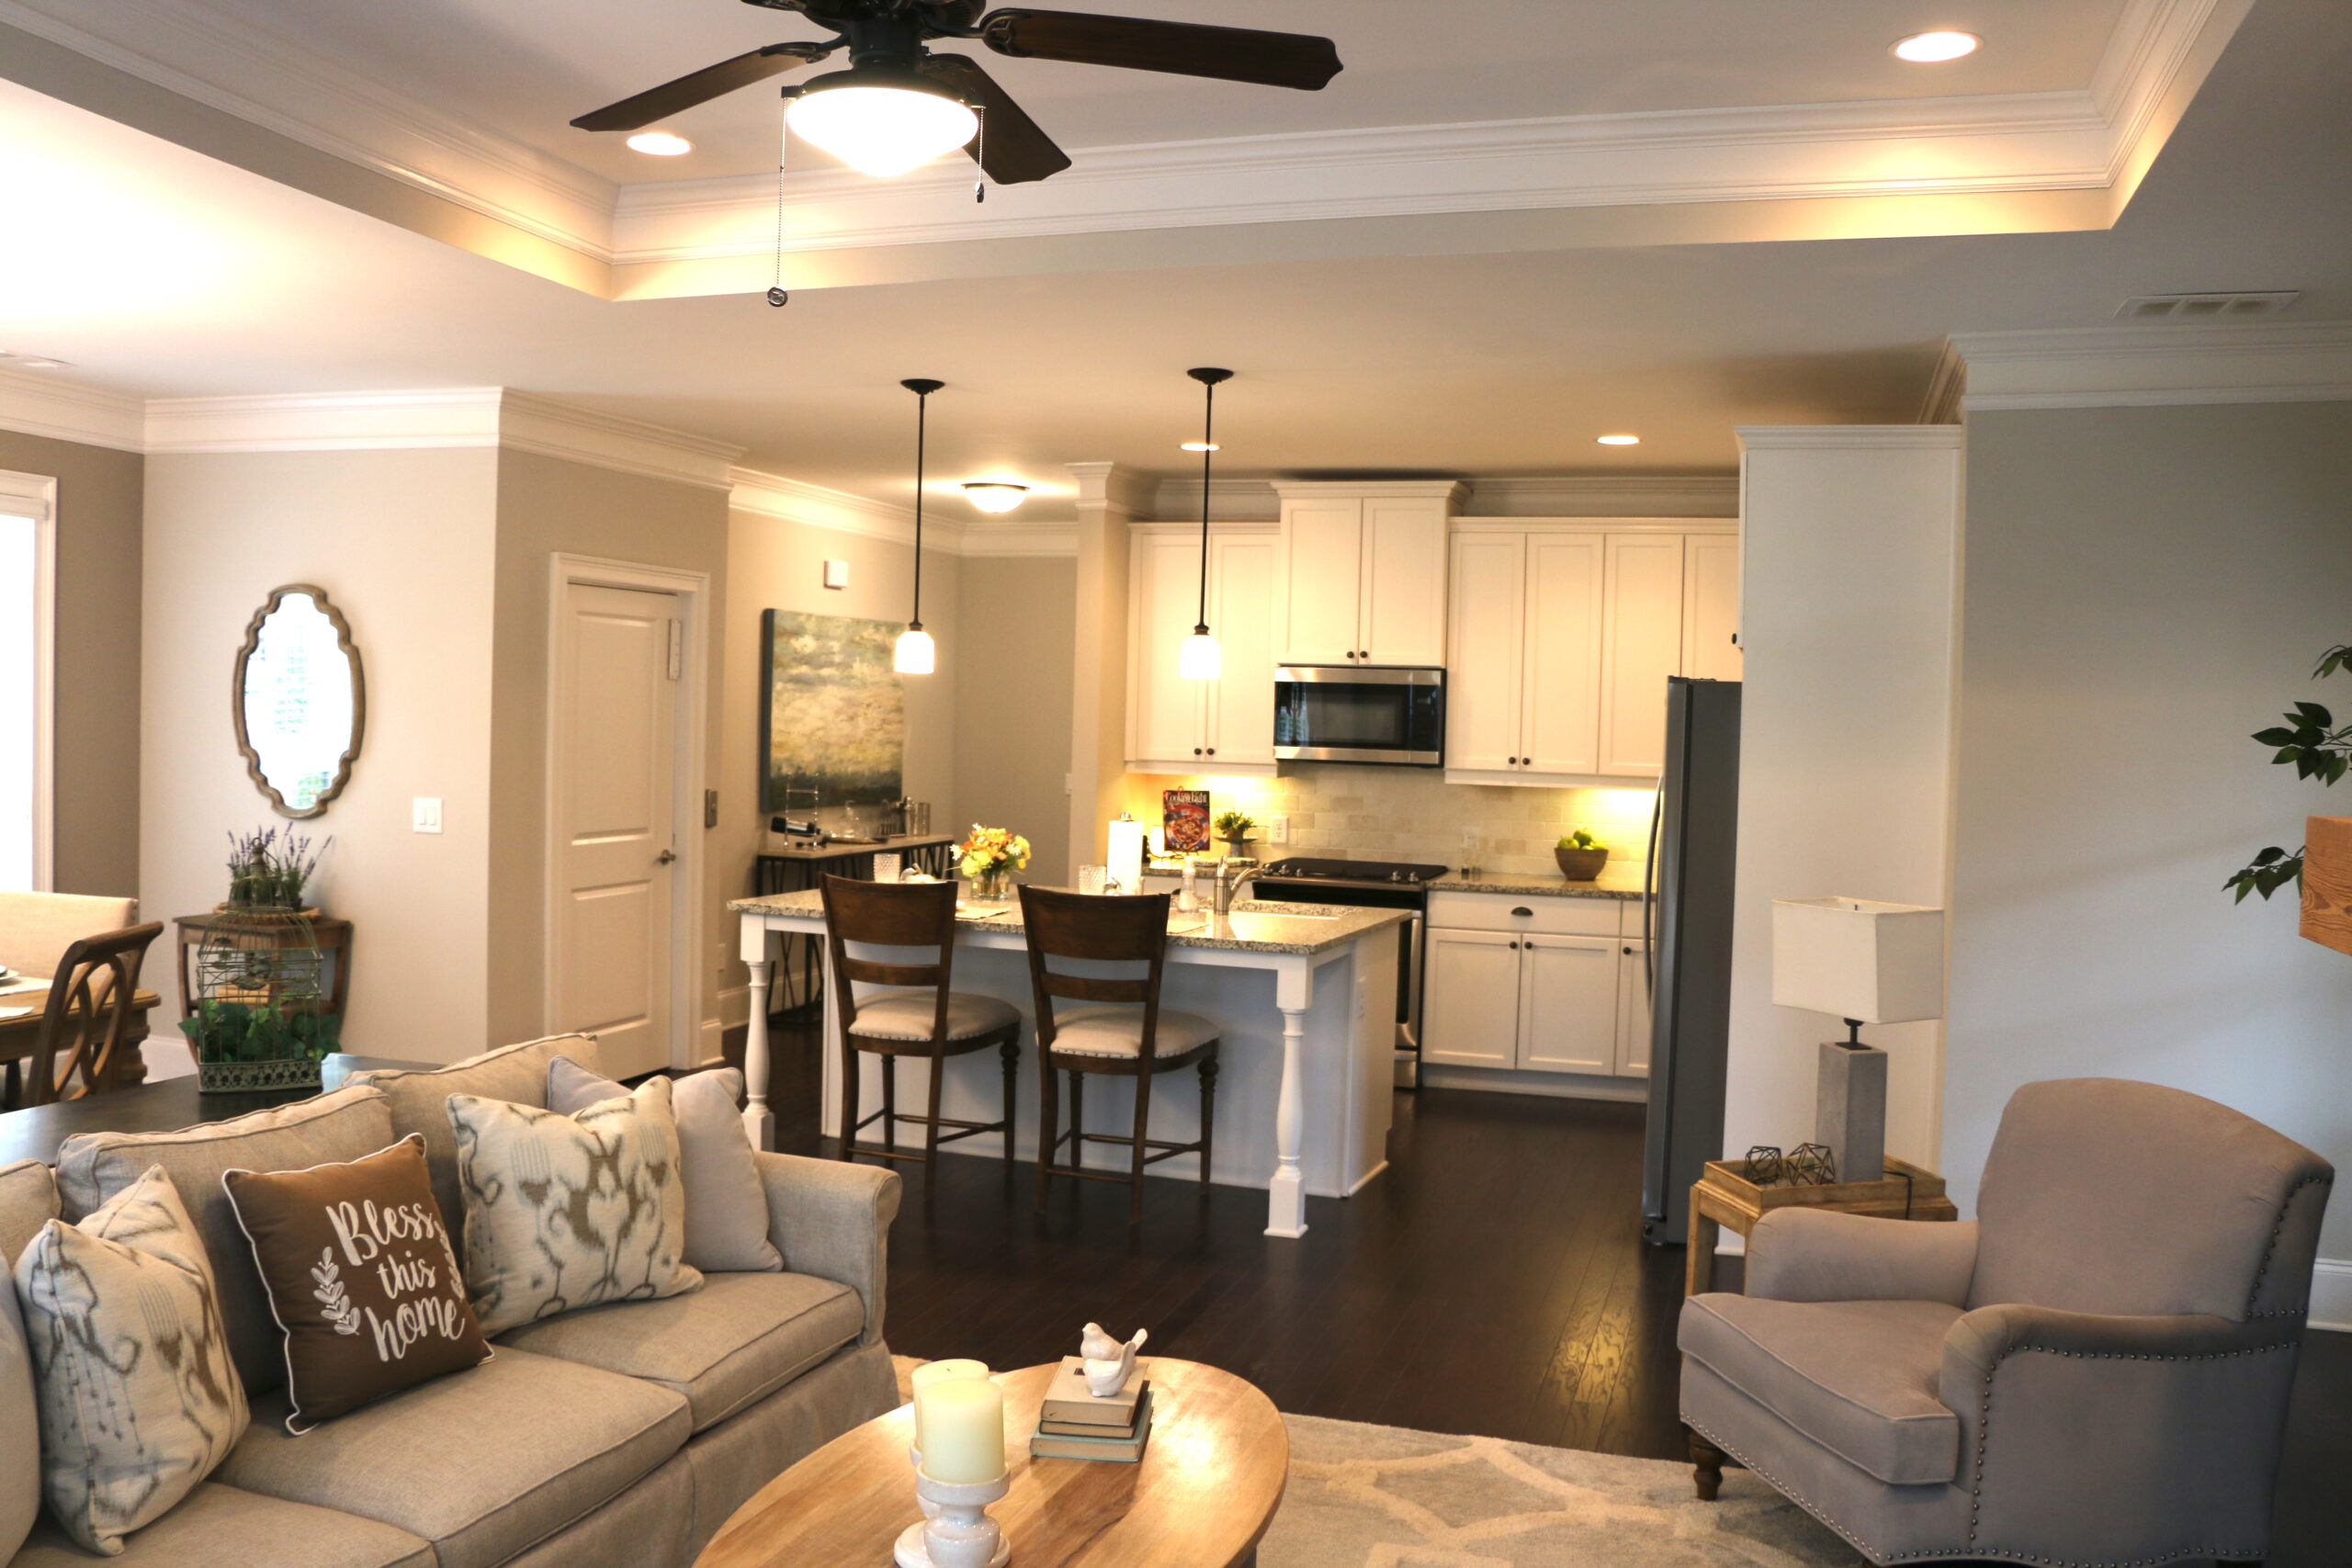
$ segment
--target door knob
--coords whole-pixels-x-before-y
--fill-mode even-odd
[[[664,865],[672,863],[678,858],[673,850],[664,849],[657,857],[657,863]]]

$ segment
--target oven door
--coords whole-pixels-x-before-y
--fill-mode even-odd
[[[1442,669],[1283,666],[1276,670],[1274,754],[1278,760],[1440,767],[1443,762],[1444,672]]]

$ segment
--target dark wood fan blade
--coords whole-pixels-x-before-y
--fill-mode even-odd
[[[919,73],[947,88],[982,115],[983,132],[965,150],[978,162],[991,180],[1006,185],[1044,179],[1070,166],[1071,160],[978,63],[961,54],[930,54],[918,62]]]
[[[1343,68],[1331,40],[1320,37],[1080,13],[1009,8],[991,12],[980,24],[981,39],[999,53],[1161,72],[1308,90],[1320,89]]]
[[[591,131],[634,130],[695,106],[828,56],[839,46],[833,43],[784,43],[763,48],[699,70],[572,120],[572,127]]]

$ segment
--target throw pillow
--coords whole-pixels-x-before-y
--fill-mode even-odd
[[[684,1262],[705,1272],[778,1271],[783,1258],[768,1237],[769,1208],[755,1156],[738,1108],[743,1078],[735,1068],[694,1073],[673,1081],[673,1103],[679,1140],[685,1201]],[[625,1087],[560,1055],[548,1065],[548,1109],[570,1116],[597,1102],[629,1095]]]
[[[0,1167],[0,1269],[11,1265],[37,1231],[59,1213],[57,1192],[50,1168],[40,1161],[28,1160]],[[31,1434],[38,1430],[36,1382],[19,1305],[13,1284],[0,1280],[0,1434]],[[0,1562],[11,1562],[38,1518],[43,1491],[38,1443],[13,1439],[0,1442]]]
[[[447,1111],[455,1136],[465,1216],[464,1258],[469,1293],[487,1335],[590,1304],[671,1296],[700,1286],[702,1275],[684,1262],[684,1198],[669,1078],[656,1077],[625,1099],[605,1100],[570,1117],[533,1107],[459,1094],[448,1097]]]
[[[356,1161],[283,1172],[227,1171],[222,1179],[280,1326],[291,1406],[286,1428],[295,1434],[402,1389],[480,1363],[492,1355],[468,1299],[465,1281],[433,1196],[421,1135],[413,1135]]]
[[[227,1457],[248,1422],[244,1391],[231,1364],[215,1280],[201,1240],[168,1176],[157,1166],[75,1224],[50,1220],[16,1263],[15,1277],[37,1375],[43,1488],[51,1511],[74,1540],[106,1556],[121,1554],[122,1537],[166,1513]]]

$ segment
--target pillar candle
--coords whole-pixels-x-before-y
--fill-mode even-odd
[[[986,1380],[950,1379],[937,1382],[918,1392],[915,1400],[922,1439],[922,1472],[934,1481],[958,1485],[991,1482],[1006,1472],[1002,1390]]]
[[[933,1383],[960,1379],[988,1379],[989,1368],[982,1361],[967,1359],[943,1359],[925,1363],[914,1369],[910,1380],[915,1405],[916,1434],[914,1445],[919,1452],[922,1448],[922,1392]]]

